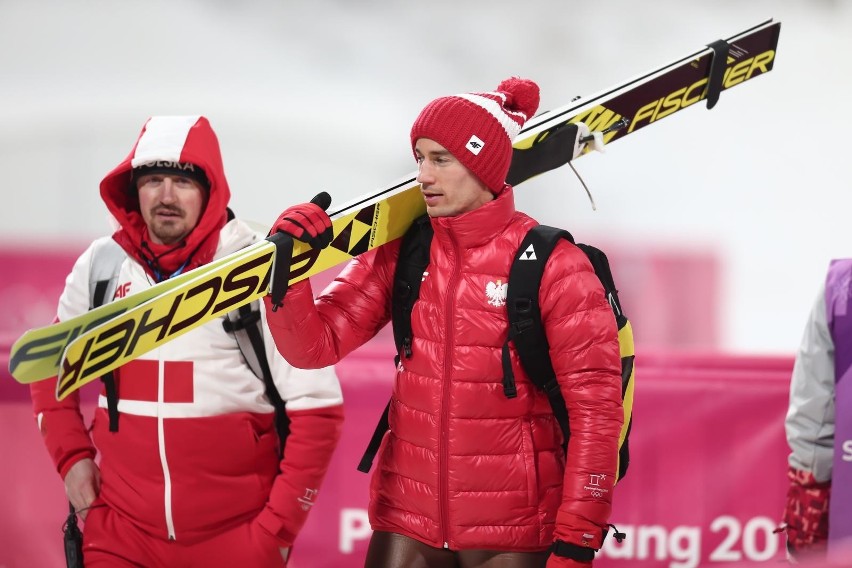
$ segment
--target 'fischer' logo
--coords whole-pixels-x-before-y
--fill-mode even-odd
[[[640,108],[636,113],[631,121],[627,133],[631,132],[641,126],[652,123],[681,109],[696,103],[706,98],[706,87],[709,79],[705,77],[686,87],[679,89]],[[722,83],[722,88],[727,89],[750,78],[757,73],[764,73],[769,71],[768,65],[774,60],[775,50],[769,50],[754,57],[748,58],[730,67],[726,67]]]
[[[236,266],[224,276],[214,276],[173,297],[170,305],[160,304],[148,308],[131,318],[124,317],[109,321],[100,331],[81,344],[78,353],[67,352],[62,364],[60,379],[57,385],[57,398],[62,399],[69,393],[111,369],[123,363],[122,359],[132,358],[141,354],[138,349],[141,343],[154,341],[158,345],[196,326],[205,316],[209,319],[236,308],[240,304],[262,295],[268,286],[273,253],[269,252],[259,257]]]

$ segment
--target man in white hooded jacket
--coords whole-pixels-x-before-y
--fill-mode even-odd
[[[69,500],[84,521],[83,552],[86,566],[285,566],[291,546],[315,501],[340,433],[343,416],[341,390],[333,369],[301,370],[291,367],[278,353],[264,323],[266,353],[275,387],[285,402],[290,432],[280,456],[273,407],[260,380],[247,364],[234,337],[219,320],[208,323],[114,371],[117,411],[110,413],[107,395],[102,392],[90,430],[82,420],[77,392],[60,402],[55,399],[56,378],[32,384],[33,407],[50,456],[64,481]],[[216,135],[204,116],[150,117],[129,154],[100,184],[101,197],[120,226],[117,232],[94,242],[76,261],[59,301],[57,320],[66,320],[89,310],[91,270],[97,249],[112,239],[126,255],[119,269],[115,297],[131,294],[247,246],[258,236],[228,210],[230,195]]]

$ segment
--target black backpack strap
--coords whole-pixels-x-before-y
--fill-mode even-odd
[[[263,381],[266,395],[274,409],[275,425],[280,444],[279,449],[282,456],[287,437],[290,431],[290,420],[286,412],[286,405],[275,384],[266,354],[264,338],[261,329],[262,323],[258,301],[245,305],[229,313],[223,321],[223,326],[226,332],[233,333],[244,358],[254,374]]]
[[[412,341],[411,314],[413,306],[418,297],[424,272],[428,266],[430,257],[429,250],[433,234],[429,216],[425,214],[415,220],[403,236],[394,276],[391,311],[394,339],[397,351],[394,364],[399,365],[403,357],[410,358],[412,354]],[[368,474],[385,434],[389,428],[388,417],[390,405],[390,400],[386,405],[357,469]]]
[[[107,405],[109,428],[109,432],[118,432],[118,427],[119,415],[117,406],[118,404],[118,397],[114,371],[110,371],[101,376],[101,380],[104,386]],[[100,280],[95,282],[94,291],[94,295],[92,298],[92,307],[93,309],[104,305],[109,285],[109,280]]]
[[[567,410],[550,358],[549,347],[541,317],[539,301],[539,290],[545,266],[556,244],[563,238],[573,242],[572,236],[565,230],[538,224],[529,231],[520,245],[509,274],[506,305],[509,327],[507,342],[503,348],[504,389],[507,396],[512,396],[515,388],[508,346],[510,340],[515,347],[521,364],[532,382],[548,396],[554,415],[562,430],[565,450],[570,434]],[[511,387],[508,391],[507,384]]]
[[[89,296],[91,309],[97,308],[112,300],[116,292],[119,273],[122,264],[127,257],[127,255],[118,243],[112,239],[99,241],[94,245],[90,267]]]
[[[109,421],[109,432],[118,432],[118,427],[119,415],[117,406],[118,404],[118,396],[115,378],[113,371],[109,371],[100,378],[104,385],[107,404],[107,408]]]
[[[392,294],[392,320],[394,339],[397,350],[396,365],[403,355],[410,359],[412,338],[411,323],[411,311],[418,297],[424,271],[428,267],[430,255],[429,250],[433,234],[429,217],[425,214],[415,220],[403,236],[395,272]]]
[[[90,271],[89,293],[90,297],[90,310],[99,307],[112,300],[116,290],[120,268],[127,255],[116,241],[109,239],[98,243],[93,250]],[[109,432],[117,432],[119,418],[118,407],[118,397],[114,373],[110,371],[102,376],[101,380],[104,385],[109,423]]]
[[[389,428],[388,417],[390,406],[390,401],[388,401],[371,438],[367,448],[357,468],[361,472],[365,473],[369,472],[385,434]]]

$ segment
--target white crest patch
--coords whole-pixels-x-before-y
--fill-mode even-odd
[[[508,284],[498,279],[497,282],[489,282],[486,286],[485,293],[488,300],[488,304],[498,307],[504,306],[506,302]]]

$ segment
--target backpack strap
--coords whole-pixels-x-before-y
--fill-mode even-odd
[[[425,214],[416,219],[403,236],[394,276],[391,311],[394,339],[397,351],[394,364],[399,365],[403,357],[408,358],[412,357],[412,343],[411,314],[414,303],[418,298],[424,272],[429,265],[430,255],[429,251],[433,234],[429,216]],[[389,428],[388,417],[390,405],[390,400],[384,409],[357,469],[365,473],[369,472],[385,434]]]
[[[357,470],[365,473],[369,473],[376,455],[386,432],[390,429],[388,420],[390,405],[390,400],[389,400],[379,420],[372,436],[357,468]]]
[[[120,268],[127,255],[117,242],[112,239],[106,239],[97,243],[93,249],[90,270],[89,289],[90,309],[97,308],[112,300],[115,294]]]
[[[418,298],[424,272],[428,266],[430,258],[430,246],[433,234],[429,216],[425,214],[415,220],[403,236],[395,272],[392,294],[392,319],[394,338],[397,349],[396,364],[398,365],[403,355],[407,358],[411,357],[412,332],[411,327],[411,314],[413,305]]]
[[[542,321],[539,300],[539,290],[545,266],[554,248],[562,238],[574,243],[570,233],[564,230],[539,224],[531,229],[520,244],[509,274],[506,305],[509,327],[507,340],[503,347],[502,355],[504,392],[510,398],[516,396],[515,378],[512,369],[509,348],[510,340],[515,347],[521,364],[532,382],[546,394],[563,434],[563,448],[567,450],[567,443],[570,436],[567,409],[550,359],[549,346]]]
[[[90,268],[89,290],[90,310],[97,308],[111,301],[114,297],[117,286],[117,282],[121,266],[127,256],[119,244],[112,239],[106,239],[96,244],[93,250]],[[110,432],[117,432],[119,416],[117,407],[118,398],[114,373],[111,371],[100,377],[105,389]]]
[[[256,301],[229,312],[223,320],[223,326],[226,332],[233,334],[240,350],[247,364],[255,375],[263,381],[266,395],[274,409],[275,425],[280,444],[279,449],[282,457],[287,437],[290,431],[290,420],[286,412],[285,403],[275,384],[266,354],[263,334],[261,330],[262,323],[259,302]]]

